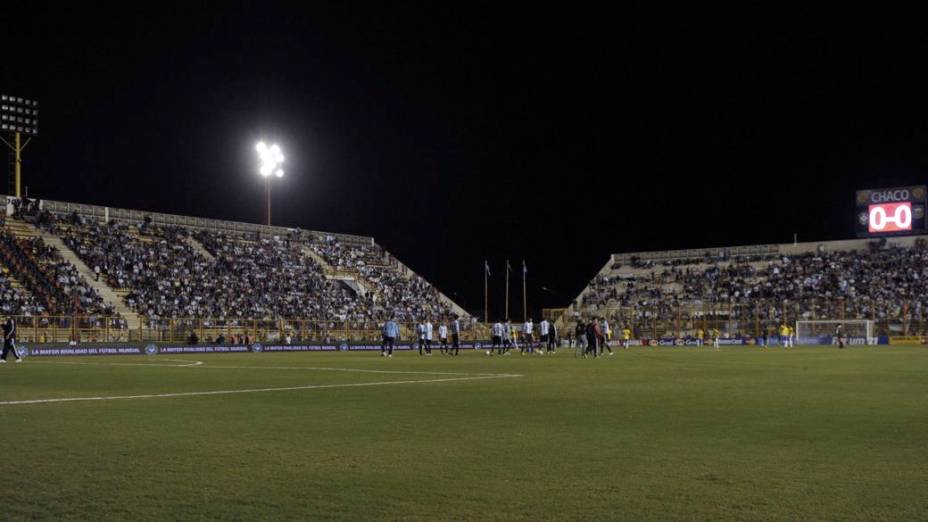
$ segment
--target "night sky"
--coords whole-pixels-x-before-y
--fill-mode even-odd
[[[926,182],[928,150],[925,73],[928,39],[917,13],[741,7],[625,7],[609,12],[569,3],[556,7],[501,8],[499,3],[423,4],[311,4],[298,10],[265,2],[157,4],[157,9],[90,7],[20,2],[25,13],[3,6],[4,59],[0,74],[0,91],[40,100],[40,137],[26,150],[25,183],[34,197],[261,223],[264,210],[263,180],[257,175],[254,143],[259,139],[279,141],[287,157],[287,177],[274,182],[274,224],[370,236],[470,311],[483,309],[483,259],[491,262],[491,317],[502,311],[504,259],[513,259],[513,293],[518,296],[521,259],[528,264],[530,309],[537,320],[541,307],[567,305],[614,252],[784,242],[852,238],[855,189]],[[521,319],[521,298],[515,298],[513,319]]]

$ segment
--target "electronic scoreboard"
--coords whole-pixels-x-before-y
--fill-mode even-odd
[[[857,205],[856,228],[858,237],[870,237],[921,234],[926,233],[926,185],[857,191],[856,201]]]

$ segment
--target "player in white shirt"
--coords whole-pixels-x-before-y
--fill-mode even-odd
[[[423,355],[423,351],[425,347],[425,341],[426,335],[425,324],[420,322],[416,327],[418,336],[418,343],[419,355],[421,356]]]
[[[602,337],[602,344],[604,345],[599,348],[599,353],[601,356],[604,352],[603,348],[608,349],[611,356],[613,353],[611,347],[611,331],[610,326],[608,322],[604,316],[600,325]]]
[[[487,355],[491,355],[493,347],[499,352],[497,353],[501,355],[503,350],[503,342],[504,328],[502,324],[498,321],[493,324],[492,331],[492,345],[491,350],[487,350]]]
[[[533,353],[533,335],[534,325],[531,318],[523,323],[523,343],[524,345],[522,349],[520,349],[520,353],[524,354],[525,349],[527,348],[529,353]]]
[[[450,351],[448,347],[448,327],[444,324],[440,324],[438,330],[439,339],[440,343],[440,350],[443,355],[450,355]]]
[[[539,324],[540,338],[540,348],[539,352],[542,352],[547,348],[548,344],[548,338],[550,331],[550,324],[547,319],[543,319]]]
[[[431,343],[433,339],[433,326],[430,321],[426,321],[425,326],[425,336],[426,356],[431,356]]]

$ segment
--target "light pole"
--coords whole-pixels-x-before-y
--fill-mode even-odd
[[[267,220],[267,225],[271,226],[271,189],[270,182],[272,174],[279,178],[283,177],[284,171],[280,167],[284,161],[284,157],[280,148],[277,144],[267,145],[262,141],[257,143],[256,148],[260,161],[259,174],[265,178],[266,184]]]
[[[10,183],[10,191],[17,198],[22,197],[21,185],[22,153],[33,137],[38,136],[38,116],[37,101],[3,94],[0,98],[0,141],[7,145],[12,152],[11,165],[12,169]],[[7,141],[3,135],[9,134],[12,141]],[[27,136],[25,142],[21,141],[23,135]]]

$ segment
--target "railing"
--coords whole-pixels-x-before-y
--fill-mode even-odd
[[[200,343],[214,341],[221,334],[229,343],[233,336],[253,342],[283,342],[289,337],[292,342],[381,342],[381,321],[333,321],[306,319],[142,319],[140,328],[122,328],[115,318],[95,316],[65,316],[49,317],[15,316],[18,339],[24,342],[155,342],[188,343],[193,333]],[[765,330],[772,334],[783,321],[792,326],[796,320],[828,320],[868,319],[874,321],[876,335],[928,335],[928,317],[902,313],[889,317],[855,315],[850,302],[841,301],[810,300],[786,305],[762,302],[746,304],[692,304],[663,308],[658,315],[642,307],[610,306],[584,310],[581,318],[606,317],[615,333],[627,325],[636,338],[684,337],[695,333],[697,329],[707,330],[715,328],[727,336],[758,336]],[[482,323],[470,323],[462,330],[461,341],[485,340],[489,338],[489,325]],[[575,314],[564,315],[559,334],[562,338],[571,337],[577,318]],[[401,341],[417,339],[415,323],[399,323]],[[439,322],[433,327],[433,338],[437,343]],[[513,330],[520,331],[521,324],[513,324]]]
[[[220,334],[230,343],[234,337],[241,341],[247,337],[249,342],[285,342],[288,337],[291,342],[381,342],[380,323],[276,319],[219,321],[206,319],[143,320],[140,328],[122,328],[112,318],[67,316],[49,317],[20,316],[14,318],[17,324],[17,338],[22,342],[38,343],[83,342],[150,342],[189,343],[194,333],[200,343],[214,342]],[[633,307],[612,307],[582,314],[581,318],[606,317],[615,333],[626,326],[632,330],[634,338],[683,337],[694,334],[698,328],[706,331],[715,328],[727,336],[758,336],[766,329],[769,334],[774,334],[778,325],[784,321],[791,326],[798,319],[813,319],[809,316],[796,315],[794,310],[787,310],[776,318],[761,313],[761,305],[735,305],[697,306],[677,307],[659,316],[641,315]],[[874,319],[876,335],[913,335],[928,336],[928,318],[894,317],[890,318],[856,317],[849,314],[843,316],[821,316],[814,319]],[[482,323],[472,323],[462,330],[461,341],[485,340],[489,338],[489,326]],[[400,323],[400,340],[408,341],[417,339],[415,323]],[[563,338],[571,338],[577,317],[565,316],[559,335]],[[438,342],[438,324],[433,323],[433,341]],[[517,324],[513,328],[518,336],[522,325]]]
[[[14,316],[17,339],[22,342],[45,343],[77,341],[90,342],[118,342],[131,340],[133,331],[121,326],[121,322],[113,317],[93,316]]]
[[[567,308],[542,308],[542,315],[543,319],[547,319],[549,321],[555,322],[561,318],[567,311]]]
[[[142,318],[140,328],[122,328],[120,323],[112,318],[89,316],[13,316],[17,326],[17,337],[21,342],[42,343],[65,342],[136,342],[141,341],[183,343],[190,342],[193,333],[201,343],[215,340],[221,333],[229,343],[233,336],[243,338],[247,337],[250,342],[284,341],[288,336],[293,342],[373,341],[380,342],[382,322],[366,321],[331,321],[304,319],[164,319],[154,320]],[[488,338],[488,329],[483,324],[470,324],[462,329],[461,341],[481,340]],[[415,323],[399,323],[401,340],[417,339]],[[438,323],[433,323],[433,340],[438,341]],[[449,341],[451,325],[449,321]]]
[[[772,333],[782,321],[791,326],[798,320],[834,320],[865,319],[874,321],[877,335],[928,335],[928,315],[918,316],[910,313],[907,303],[899,303],[897,312],[886,314],[863,314],[856,311],[853,301],[841,299],[831,300],[809,298],[790,302],[758,300],[748,303],[692,303],[675,306],[662,306],[659,302],[654,306],[618,306],[611,303],[604,306],[582,306],[580,312],[580,318],[605,317],[615,330],[627,325],[633,332],[633,337],[640,338],[679,337],[690,335],[698,329],[707,330],[715,327],[728,336],[758,336],[766,330]],[[571,327],[576,324],[577,312],[573,311],[564,319],[567,326]]]
[[[171,225],[232,233],[259,233],[265,236],[274,235],[285,236],[294,230],[300,229],[276,226],[176,215],[162,213],[104,207],[95,205],[43,200],[42,209],[61,216],[68,216],[75,212],[80,216],[94,220],[101,221],[108,219],[132,223],[143,223],[147,217],[156,225]],[[358,245],[371,245],[375,242],[372,237],[308,230],[301,230],[323,241],[326,236],[331,236],[343,243]]]
[[[313,342],[345,341],[349,342],[364,341],[380,342],[382,340],[381,329],[382,322],[368,321],[333,321],[302,319],[226,320],[201,319],[170,319],[166,320],[143,320],[139,335],[142,340],[169,342],[188,342],[191,338],[191,334],[195,334],[200,343],[215,340],[221,333],[226,340],[232,337],[246,337],[251,341],[272,342],[281,342],[289,337],[292,342],[308,341]],[[483,325],[471,324],[462,330],[461,341],[469,341],[485,339],[488,331]],[[415,324],[398,322],[401,340],[417,339]],[[438,323],[433,323],[433,339],[438,342]],[[451,338],[450,323],[446,323],[449,328],[449,343]]]
[[[700,259],[707,256],[714,258],[727,257],[725,258],[771,255],[779,253],[779,245],[774,244],[696,249],[687,249],[616,254],[612,254],[612,263],[629,264],[633,257],[641,261],[653,261],[657,262],[687,259]]]
[[[353,279],[357,279],[362,276],[357,272],[345,269],[330,268],[332,269],[324,269],[324,274],[328,276],[334,278]]]

